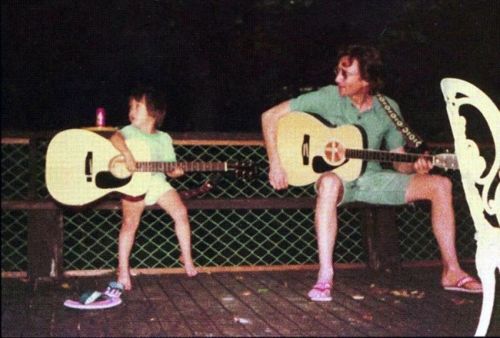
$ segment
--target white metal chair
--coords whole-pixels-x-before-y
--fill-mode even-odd
[[[495,297],[495,270],[500,268],[500,229],[498,225],[500,219],[500,112],[492,100],[475,86],[463,80],[451,78],[446,78],[441,81],[441,87],[444,97],[454,139],[455,150],[460,170],[465,195],[476,230],[475,238],[477,242],[477,248],[475,261],[479,277],[483,286],[483,296],[481,312],[475,336],[485,336],[490,323]],[[467,137],[467,120],[462,111],[468,105],[475,107],[483,116],[475,116],[485,120],[490,130],[495,148],[493,159],[487,159],[482,155],[477,143]],[[497,225],[492,224],[496,219]]]

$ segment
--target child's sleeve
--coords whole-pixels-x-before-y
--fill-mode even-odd
[[[121,134],[122,134],[125,139],[129,139],[134,137],[135,130],[132,126],[128,125],[119,130]]]
[[[164,149],[166,158],[165,160],[169,162],[175,162],[177,161],[172,139],[171,136],[166,133],[164,133],[163,141],[164,145]]]

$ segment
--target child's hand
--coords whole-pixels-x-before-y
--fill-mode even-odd
[[[174,178],[180,177],[180,176],[184,175],[184,170],[182,168],[178,167],[175,168],[175,169],[171,171],[166,173],[169,177]]]
[[[130,172],[135,172],[136,170],[137,169],[135,160],[130,152],[124,154],[125,163],[127,168]]]

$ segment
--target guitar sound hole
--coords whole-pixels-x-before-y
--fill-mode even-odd
[[[97,187],[102,189],[117,188],[125,185],[129,183],[132,178],[132,176],[123,179],[117,178],[110,172],[108,171],[102,171],[97,173],[95,179],[96,185]]]
[[[132,174],[127,169],[124,157],[122,155],[118,155],[114,157],[113,157],[110,162],[109,169],[114,176],[120,179],[124,179],[130,176]]]
[[[343,162],[345,159],[345,149],[342,144],[336,141],[332,141],[327,144],[325,148],[325,157],[327,161],[333,164],[337,164]]]

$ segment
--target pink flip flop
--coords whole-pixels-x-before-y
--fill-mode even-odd
[[[312,301],[321,302],[331,301],[332,299],[331,294],[331,290],[332,286],[331,283],[325,282],[317,282],[313,287],[310,291],[309,290],[308,296]]]
[[[461,278],[453,285],[445,286],[443,286],[444,290],[451,291],[463,292],[468,293],[482,293],[482,289],[469,289],[464,286],[468,283],[473,282],[480,283],[476,279],[470,276],[465,276]]]
[[[109,308],[114,307],[121,304],[123,300],[119,297],[111,298],[106,298],[102,300],[97,300],[87,304],[82,303],[79,301],[71,300],[69,299],[64,302],[64,306],[75,309],[86,310],[105,309]]]
[[[64,306],[75,309],[86,310],[104,309],[114,307],[122,303],[121,295],[123,292],[123,284],[116,282],[110,282],[108,286],[104,292],[95,291],[87,292],[81,295],[79,300],[77,301],[69,299],[64,302]]]

